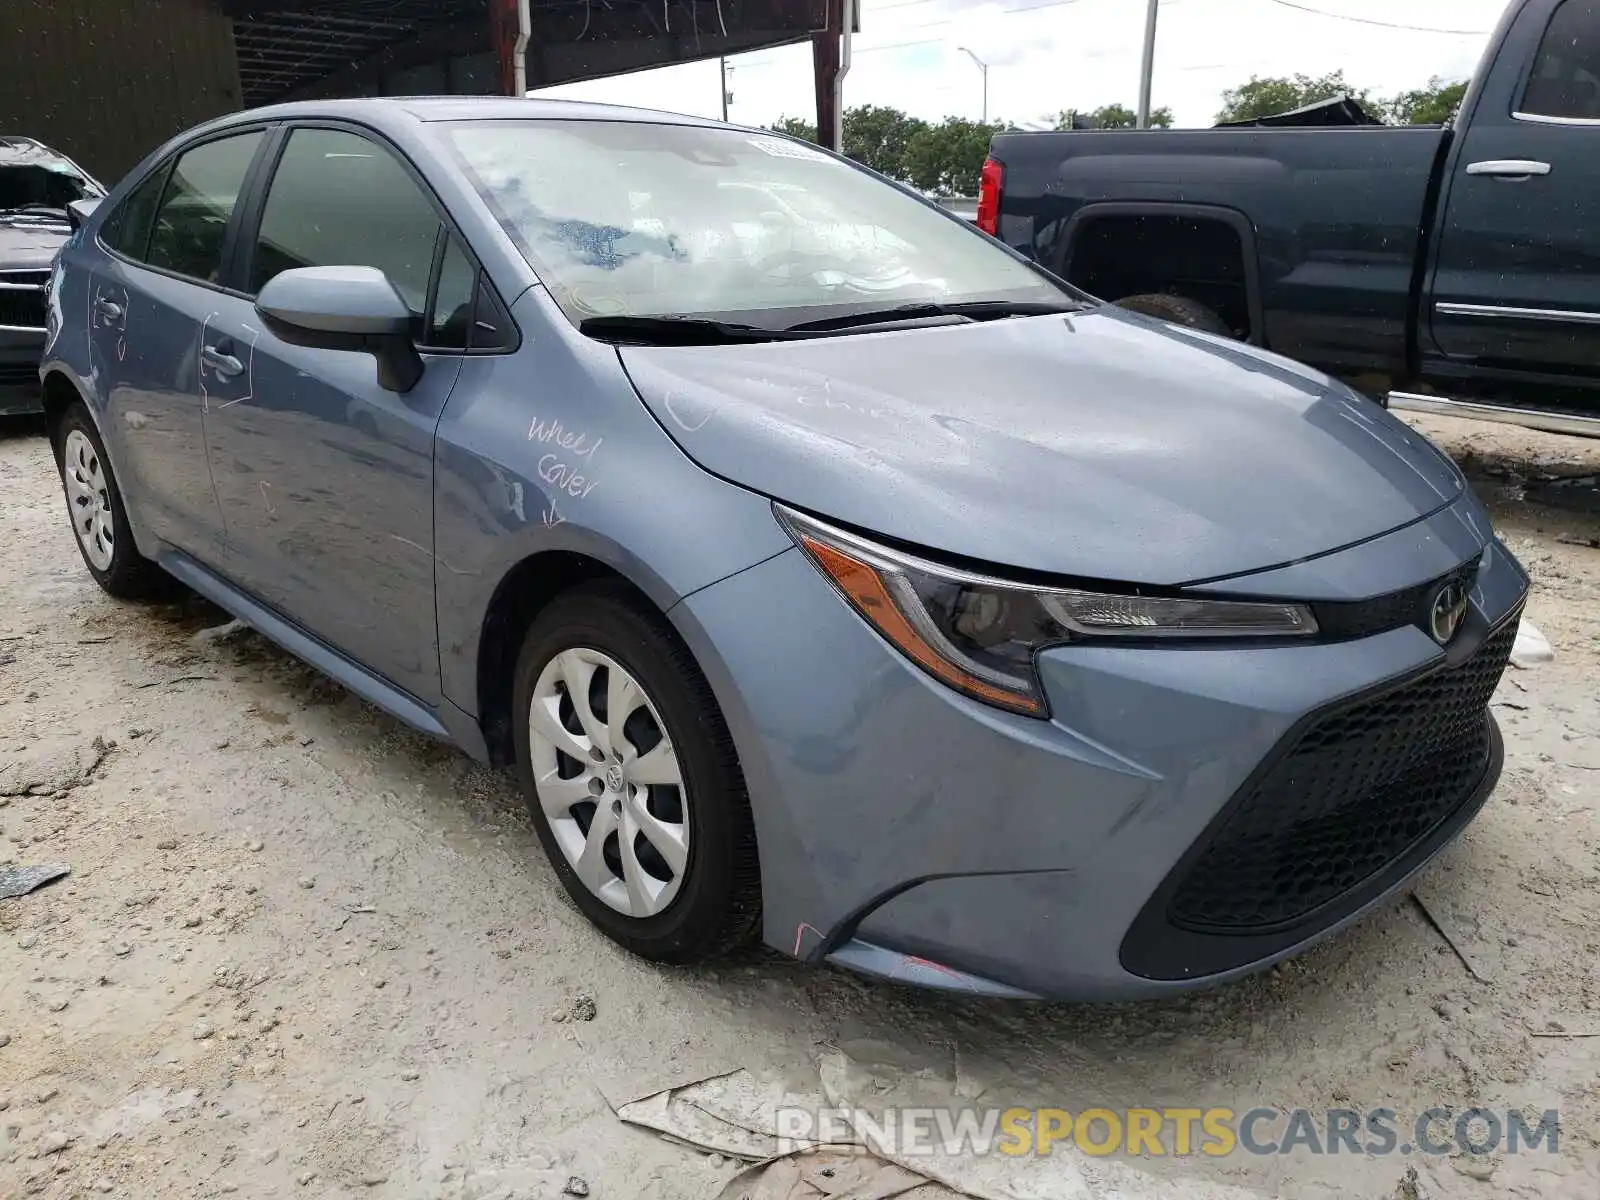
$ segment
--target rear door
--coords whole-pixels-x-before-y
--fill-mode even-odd
[[[101,254],[88,287],[91,382],[104,402],[105,428],[127,500],[148,532],[214,566],[223,556],[224,530],[206,459],[204,404],[198,358],[200,324],[225,296],[223,266],[230,244],[237,205],[264,139],[264,130],[255,129],[214,138],[188,148],[158,168],[123,200],[100,229]]]
[[[434,586],[433,443],[435,428],[460,370],[477,271],[418,176],[385,142],[353,127],[302,125],[289,129],[264,192],[245,221],[238,272],[243,295],[230,297],[206,320],[199,343],[208,394],[210,462],[229,530],[229,573],[241,586],[326,643],[427,704],[440,697]],[[403,395],[379,387],[374,359],[367,354],[289,345],[268,332],[249,298],[283,269],[356,264],[381,269],[413,311],[413,333],[426,365],[420,382]]]
[[[1479,365],[1559,375],[1594,373],[1600,341],[1600,0],[1543,0],[1526,6],[1501,45],[1454,160],[1431,296],[1431,329],[1437,348],[1450,357],[1478,360]]]

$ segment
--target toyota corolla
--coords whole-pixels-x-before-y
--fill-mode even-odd
[[[689,118],[576,104],[503,100],[359,100],[256,109],[202,126],[155,152],[97,207],[82,203],[52,280],[43,387],[71,523],[88,572],[113,596],[141,599],[185,583],[399,719],[487,761],[515,765],[552,869],[593,924],[633,952],[667,962],[701,961],[757,938],[806,961],[979,994],[1084,998],[1153,994],[1225,980],[1297,952],[1391,896],[1474,816],[1498,778],[1503,750],[1488,702],[1508,659],[1528,581],[1452,463],[1377,405],[1324,376],[1258,350],[1097,304],[912,192],[801,141]]]

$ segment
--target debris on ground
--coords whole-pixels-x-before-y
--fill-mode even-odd
[[[1473,939],[1468,932],[1468,926],[1472,919],[1470,915],[1459,912],[1448,891],[1438,888],[1434,875],[1426,875],[1413,884],[1411,898],[1433,928],[1444,940],[1473,978],[1485,983],[1493,982],[1492,976],[1479,955],[1471,949]]]
[[[13,756],[0,760],[0,795],[15,796],[61,794],[76,788],[89,778],[114,746],[99,736],[91,737],[55,736],[40,739]]]
[[[235,637],[248,631],[250,627],[241,620],[233,619],[224,624],[200,630],[191,637],[191,642],[197,645],[212,645]]]
[[[1519,627],[1511,655],[1511,664],[1520,669],[1526,669],[1554,660],[1555,655],[1549,642],[1532,622],[1524,618]]]
[[[0,899],[18,898],[26,895],[39,888],[69,875],[71,869],[65,864],[20,867],[0,867]]]

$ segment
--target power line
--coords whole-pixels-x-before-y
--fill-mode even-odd
[[[994,15],[1005,15],[1030,12],[1075,4],[1082,0],[1045,0],[1041,3],[1021,5],[998,10]],[[935,44],[947,41],[946,36],[913,41],[853,48],[852,52],[857,54]],[[954,23],[954,17],[927,22],[922,22],[900,27],[892,32],[901,33],[944,26]],[[739,65],[756,67],[773,64],[774,59],[740,60]],[[907,3],[887,7],[907,7],[927,0],[908,0]],[[1167,0],[1169,4],[1178,0]]]
[[[1372,26],[1399,30],[1462,36],[1487,36],[1488,30],[1473,30],[1449,29],[1401,24],[1331,12],[1296,3],[1291,0],[1270,0],[1280,6],[1323,17]]]

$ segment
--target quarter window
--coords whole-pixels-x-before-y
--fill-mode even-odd
[[[413,313],[413,336],[425,344],[427,298],[440,221],[428,197],[392,153],[368,139],[342,130],[298,129],[292,133],[282,155],[264,205],[250,270],[250,290],[254,293],[283,270],[317,266],[369,266],[382,270]]]
[[[129,258],[139,261],[145,260],[156,209],[160,201],[168,176],[167,164],[163,164],[132,191],[102,226],[101,238],[108,246]]]
[[[451,236],[441,264],[434,307],[429,323],[428,346],[441,349],[467,349],[471,343],[477,276],[476,264],[466,255],[457,238]]]
[[[1565,0],[1553,16],[1540,47],[1520,111],[1531,115],[1586,120],[1600,120],[1600,0]]]
[[[263,136],[260,130],[205,143],[181,155],[170,173],[150,234],[147,264],[209,283],[220,283],[226,232],[246,176]]]

